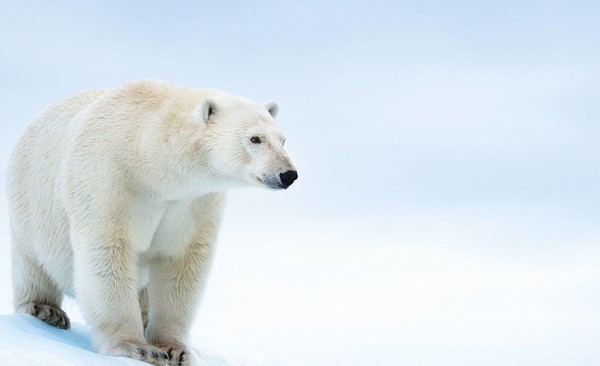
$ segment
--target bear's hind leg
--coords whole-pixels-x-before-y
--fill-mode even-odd
[[[148,324],[149,304],[147,289],[145,286],[143,289],[139,291],[139,299],[142,318],[144,332],[146,329]]]
[[[62,293],[35,259],[17,249],[13,249],[12,257],[13,257],[12,275],[14,298],[13,303],[15,312],[34,316],[50,325],[54,326],[61,329],[70,329],[70,321],[67,315],[60,307],[63,297]]]

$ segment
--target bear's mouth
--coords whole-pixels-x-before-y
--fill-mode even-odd
[[[271,189],[277,189],[275,190],[283,189],[283,187],[279,181],[278,180],[271,177],[267,177],[266,179],[261,179],[260,177],[256,177],[256,180],[262,184],[262,185],[266,186]]]

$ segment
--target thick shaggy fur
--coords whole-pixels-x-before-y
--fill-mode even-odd
[[[187,363],[187,335],[202,291],[223,211],[226,189],[253,185],[278,189],[279,175],[295,169],[283,148],[283,137],[272,120],[278,109],[274,102],[261,106],[249,100],[217,91],[183,88],[156,81],[137,81],[115,89],[91,91],[71,97],[50,107],[31,123],[15,148],[9,173],[9,196],[12,239],[14,305],[17,312],[31,314],[57,327],[69,328],[69,319],[60,307],[64,295],[76,297],[93,332],[93,343],[100,353],[130,357],[159,365]]]

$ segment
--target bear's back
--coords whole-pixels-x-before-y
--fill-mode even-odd
[[[69,97],[48,107],[36,118],[30,123],[16,145],[11,156],[9,168],[9,187],[24,189],[30,189],[32,184],[38,185],[40,179],[45,180],[44,178],[57,172],[59,160],[63,156],[68,134],[68,128],[73,119],[79,112],[105,94],[107,90],[93,90]]]
[[[52,105],[45,109],[37,118],[32,121],[20,138],[12,153],[9,165],[8,178],[9,198],[14,209],[22,211],[32,206],[40,206],[39,202],[49,199],[56,194],[55,179],[60,169],[60,162],[65,150],[68,126],[76,114],[105,94],[106,90],[94,90],[70,97]]]

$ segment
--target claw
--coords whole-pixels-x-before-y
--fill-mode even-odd
[[[70,321],[68,317],[64,311],[58,307],[53,305],[30,302],[22,305],[17,308],[17,312],[31,315],[43,321],[52,326],[62,329],[70,329]]]

